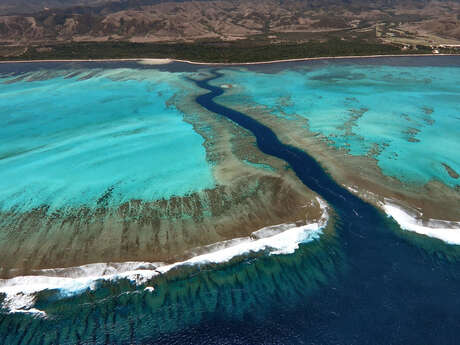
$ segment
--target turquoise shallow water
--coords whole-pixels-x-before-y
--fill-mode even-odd
[[[232,83],[237,91],[220,97],[220,102],[231,106],[242,104],[261,105],[275,116],[291,119],[305,119],[305,127],[311,131],[322,134],[332,146],[345,149],[352,155],[364,155],[376,158],[383,173],[409,183],[424,184],[432,180],[438,180],[451,187],[458,185],[459,180],[449,175],[443,163],[458,173],[460,169],[458,130],[460,123],[460,67],[367,65],[359,64],[331,64],[319,66],[302,66],[271,73],[242,69],[223,69],[224,77],[216,81],[216,85]]]
[[[194,131],[192,125],[183,120],[183,115],[175,106],[167,103],[175,94],[186,91],[180,84],[187,83],[179,73],[125,69],[107,69],[102,71],[71,71],[73,75],[63,72],[42,79],[43,72],[22,76],[19,80],[9,77],[0,78],[0,107],[3,111],[0,120],[0,208],[4,210],[13,209],[26,210],[48,204],[53,209],[70,206],[85,206],[92,207],[102,202],[115,206],[132,199],[148,201],[185,194],[214,186],[211,168],[207,161],[202,137]]]

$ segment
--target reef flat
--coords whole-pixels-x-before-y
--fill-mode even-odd
[[[196,105],[194,101],[198,91],[188,79],[190,73],[174,73],[145,68],[81,68],[53,69],[38,65],[39,69],[21,73],[3,73],[0,89],[0,105],[4,111],[1,129],[0,259],[3,278],[27,274],[37,269],[78,266],[91,263],[137,261],[160,262],[175,262],[192,256],[191,250],[214,243],[246,235],[266,226],[317,219],[322,214],[314,194],[302,185],[281,161],[265,157],[255,150],[252,138],[244,131]]]
[[[318,63],[301,63],[252,68],[244,67],[221,70],[223,77],[213,81],[214,85],[226,85],[225,93],[217,98],[218,102],[246,113],[274,130],[283,142],[307,150],[338,181],[363,198],[384,209],[383,205],[390,203],[399,207],[407,213],[407,217],[415,213],[421,225],[438,219],[438,227],[459,228],[460,182],[456,173],[460,169],[458,133],[460,108],[458,101],[460,94],[457,77],[460,70],[460,60],[450,57],[447,65],[442,65],[442,57],[432,66],[427,58],[398,59],[382,58],[380,62],[367,60],[325,61]]]

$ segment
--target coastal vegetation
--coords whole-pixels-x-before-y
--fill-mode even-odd
[[[249,41],[234,43],[209,42],[165,44],[161,43],[104,42],[80,42],[48,45],[30,48],[19,54],[1,58],[3,60],[36,60],[59,59],[108,59],[131,58],[170,58],[187,60],[199,62],[218,62],[225,63],[252,62],[276,60],[319,57],[342,56],[391,55],[412,53],[417,54],[432,53],[431,47],[418,45],[417,49],[403,50],[396,45],[377,43],[370,43],[362,41],[344,41],[336,39],[325,42],[310,42],[298,44],[293,43],[267,44],[254,45]]]
[[[173,58],[203,62],[249,62],[310,57],[388,54],[458,53],[460,48],[459,3],[454,1],[436,2],[424,2],[420,1],[391,3],[381,0],[371,2],[360,0],[349,1],[329,0],[318,3],[314,1],[247,1],[243,0],[231,1],[223,0],[201,1],[137,0],[124,1],[96,0],[71,0],[67,1],[39,0],[33,2],[5,0],[0,7],[0,60],[70,59]]]

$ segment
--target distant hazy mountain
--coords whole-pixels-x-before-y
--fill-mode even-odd
[[[97,5],[102,3],[112,1],[110,0],[0,0],[0,14],[20,14],[36,12],[42,10],[46,8],[66,8],[76,6],[90,6]]]

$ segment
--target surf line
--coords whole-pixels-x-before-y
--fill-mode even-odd
[[[211,85],[210,82],[224,75],[215,68],[209,77],[201,80],[189,79],[199,87],[210,92],[195,97],[196,102],[207,110],[230,119],[238,125],[248,130],[255,136],[258,148],[264,153],[281,159],[288,163],[295,173],[306,186],[321,196],[335,211],[343,225],[349,229],[353,224],[353,231],[359,230],[364,235],[371,223],[373,228],[385,228],[386,217],[373,206],[357,197],[334,181],[323,169],[317,161],[304,151],[291,145],[283,144],[272,130],[246,114],[217,103],[214,99],[225,92],[222,88]]]

